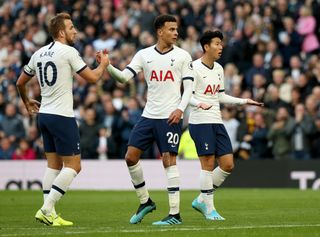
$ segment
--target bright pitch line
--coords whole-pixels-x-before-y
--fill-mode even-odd
[[[29,230],[46,230],[45,232],[35,234],[39,236],[63,234],[68,235],[80,234],[101,233],[148,233],[159,232],[178,231],[182,232],[187,231],[196,231],[227,230],[255,229],[266,229],[281,228],[286,229],[293,228],[316,227],[320,227],[320,224],[288,224],[286,225],[267,225],[245,226],[239,226],[217,227],[197,227],[187,226],[183,227],[183,225],[177,226],[165,226],[157,227],[159,226],[141,227],[144,229],[120,229],[108,227],[102,227],[95,229],[88,227],[68,227],[62,230],[61,227],[50,227],[42,228],[44,227],[35,228],[37,227],[29,228],[23,227],[19,228],[15,227],[2,227],[2,230],[15,230],[19,229],[23,233],[7,234],[0,234],[1,237],[22,236],[33,236],[35,233],[25,233],[25,232]]]

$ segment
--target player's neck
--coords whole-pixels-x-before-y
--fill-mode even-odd
[[[54,40],[54,41],[59,42],[63,44],[69,45],[68,44],[64,38],[57,38],[55,39]]]
[[[210,56],[206,54],[204,54],[201,59],[201,62],[207,66],[207,67],[212,68],[214,67],[214,64],[215,60]]]
[[[162,42],[158,42],[156,45],[156,48],[159,52],[164,53],[172,49],[173,47],[173,45],[171,44],[166,44]]]

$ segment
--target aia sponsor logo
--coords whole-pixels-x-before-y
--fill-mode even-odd
[[[158,72],[154,70],[152,70],[151,74],[150,81],[165,81],[170,80],[174,82],[174,78],[172,72],[173,71],[167,70],[169,71],[165,71],[161,70]]]
[[[214,95],[219,92],[220,88],[220,84],[216,85],[212,85],[208,84],[204,92],[204,94],[209,94]]]

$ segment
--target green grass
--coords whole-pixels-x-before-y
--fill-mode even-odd
[[[166,216],[168,212],[167,195],[165,191],[151,191],[150,193],[157,206],[157,210],[146,216],[141,224],[133,225],[129,224],[129,219],[139,205],[134,191],[69,191],[57,206],[58,212],[62,212],[65,219],[71,220],[76,224],[72,227],[47,227],[33,220],[35,213],[42,203],[42,195],[40,191],[0,191],[0,237],[9,236],[108,236],[114,237],[119,236],[173,236],[185,237],[206,236],[214,237],[231,236],[243,237],[258,236],[291,236],[320,236],[320,201],[319,192],[310,190],[302,191],[291,189],[221,189],[215,195],[216,208],[226,221],[213,222],[207,221],[197,212],[191,208],[191,202],[198,192],[194,191],[181,191],[181,215],[183,219],[183,225],[163,227],[151,226],[151,222],[159,220]]]

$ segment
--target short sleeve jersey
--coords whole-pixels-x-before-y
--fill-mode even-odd
[[[142,71],[144,72],[144,76],[148,87],[147,102],[142,115],[143,117],[155,119],[166,119],[178,106],[181,100],[181,85],[183,80],[193,80],[192,60],[190,54],[181,48],[175,46],[169,51],[165,53],[158,52],[155,45],[141,50],[136,53],[131,62],[127,67],[134,75]]]
[[[194,93],[193,95],[195,99],[201,102],[212,105],[212,106],[209,110],[205,110],[196,107],[192,107],[189,119],[189,123],[194,124],[222,124],[223,122],[221,116],[220,106],[219,99],[219,92],[224,92],[224,72],[223,68],[220,64],[215,62],[213,68],[210,68],[201,62],[201,58],[194,61],[193,64],[195,78],[194,81]]]
[[[73,79],[73,73],[80,73],[87,66],[80,56],[79,52],[74,48],[56,41],[37,50],[32,56],[28,64],[24,68],[24,72],[30,76],[36,75],[41,89],[41,96],[42,98],[39,113],[54,114],[69,117],[74,117],[73,104],[73,95],[72,91]]]

